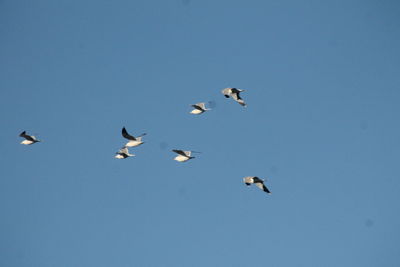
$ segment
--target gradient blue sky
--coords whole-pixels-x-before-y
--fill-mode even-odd
[[[399,168],[400,132],[399,118],[400,110],[400,4],[396,1],[230,1],[226,0],[114,1],[22,1],[0,0],[0,146],[0,267],[140,266],[400,266],[400,172]],[[133,134],[148,133],[142,146],[131,151],[138,156],[124,160],[113,159],[114,153],[125,143],[119,132],[124,125]],[[243,98],[249,103],[246,109],[221,95],[220,90],[226,87],[246,88]],[[242,176],[257,175],[266,179],[273,195],[267,195],[254,187],[244,187]],[[182,164],[173,160],[173,148],[203,151],[196,159]],[[189,115],[190,105],[202,101],[214,101],[216,105],[213,110],[200,116]],[[44,142],[24,147],[18,135],[24,129]]]

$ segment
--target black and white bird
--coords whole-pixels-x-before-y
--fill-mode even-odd
[[[174,159],[175,160],[179,162],[184,162],[194,158],[196,158],[190,155],[193,153],[199,153],[201,152],[190,151],[186,151],[174,149],[172,151],[178,154]]]
[[[232,97],[232,99],[233,99],[241,105],[245,107],[247,106],[243,99],[240,97],[240,93],[246,90],[234,88],[226,88],[221,91],[223,95],[227,98]]]
[[[248,177],[244,177],[243,180],[246,185],[249,186],[252,184],[254,184],[259,188],[265,192],[269,194],[272,194],[266,186],[265,187],[264,180],[259,178],[260,177],[252,176],[246,176]]]
[[[35,144],[33,143],[39,142],[41,141],[35,138],[37,137],[29,135],[28,134],[27,136],[26,131],[23,131],[19,136],[24,138],[26,139],[22,141],[21,144],[28,145]]]
[[[126,159],[124,158],[135,156],[134,154],[130,154],[127,147],[125,147],[121,148],[118,152],[116,152],[115,158],[120,159]]]
[[[194,114],[201,114],[205,112],[205,111],[212,110],[205,107],[205,103],[204,102],[200,102],[202,103],[199,103],[191,105],[194,109],[189,113]]]
[[[129,134],[128,133],[125,127],[123,127],[122,130],[122,136],[127,139],[130,140],[126,143],[125,147],[133,147],[138,146],[144,143],[142,140],[142,136],[144,136],[147,134],[145,133],[137,137],[135,137]]]

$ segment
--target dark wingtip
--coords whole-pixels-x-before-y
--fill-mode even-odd
[[[22,134],[21,132],[19,136],[22,137],[26,134],[26,131],[23,131]]]
[[[129,139],[128,136],[127,138],[128,133],[125,127],[125,125],[122,129],[121,133],[123,137]]]
[[[229,95],[223,95],[227,98],[229,98]]]

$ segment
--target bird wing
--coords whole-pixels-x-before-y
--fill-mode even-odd
[[[243,101],[245,100],[240,99],[236,101],[238,102],[238,103],[243,106],[245,107],[248,105]]]
[[[243,90],[234,88],[233,88],[232,87],[230,96],[237,102],[243,106],[246,106],[246,104],[242,98],[241,99],[240,92],[244,91]]]
[[[254,183],[262,183],[265,181],[259,178],[260,177],[254,176],[256,177],[252,177]]]
[[[191,106],[196,109],[201,111],[205,111],[206,110],[205,105],[205,103],[203,102],[201,103],[199,103],[192,105]]]
[[[194,104],[190,106],[192,106],[192,107],[198,110],[202,111],[202,109],[198,104]]]
[[[263,182],[255,182],[255,185],[259,188],[265,192],[269,194],[271,193],[267,187],[265,186]]]
[[[25,138],[27,140],[32,141],[36,141],[36,138],[35,138],[31,136],[26,134],[26,131],[24,131],[18,136]]]
[[[231,95],[233,99],[237,101],[242,99],[240,96],[240,91],[233,91]]]
[[[241,98],[239,94],[241,92],[236,92],[238,93],[232,93],[231,96],[233,99],[241,105],[244,106],[246,106],[246,104],[242,98]]]
[[[124,147],[120,149],[117,153],[118,154],[122,154],[120,155],[125,154],[127,154],[125,155],[129,154],[128,148],[126,147]]]
[[[135,140],[137,139],[133,136],[129,134],[128,133],[125,127],[123,127],[122,132],[122,136],[127,139],[130,140]]]
[[[172,151],[180,155],[185,156],[186,156],[185,152],[182,150],[173,149]]]
[[[146,135],[146,133],[144,133],[135,138],[137,140],[135,141],[141,142],[142,138],[142,137]]]
[[[236,88],[231,88],[231,92],[234,93],[239,93],[243,91],[244,91],[244,90]]]
[[[185,156],[190,157],[192,152],[190,151],[183,151],[185,155]]]
[[[207,109],[205,107],[205,103],[203,102],[199,103],[197,103],[196,106],[197,106],[204,110]]]

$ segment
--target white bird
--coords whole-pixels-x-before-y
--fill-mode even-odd
[[[252,184],[254,184],[259,188],[265,192],[269,194],[271,194],[271,193],[267,187],[265,185],[263,180],[258,177],[254,176],[246,176],[248,177],[244,177],[243,180],[246,185],[249,186]]]
[[[130,154],[127,147],[125,147],[121,148],[118,152],[116,152],[115,158],[120,159],[126,159],[124,158],[135,156],[134,154]]]
[[[199,103],[191,105],[194,109],[189,113],[194,114],[201,114],[205,112],[205,111],[212,110],[205,107],[205,103],[204,102],[200,102],[202,103]]]
[[[200,153],[200,152],[190,151],[186,151],[174,149],[172,151],[178,154],[174,159],[175,160],[179,162],[184,162],[194,158],[196,157],[192,157],[191,154],[192,152],[195,153]]]
[[[125,147],[133,147],[138,146],[144,143],[142,140],[142,136],[144,136],[147,134],[145,133],[137,137],[131,136],[133,135],[128,134],[128,133],[124,126],[122,129],[122,136],[127,139],[130,140],[126,143]]]
[[[26,131],[23,131],[19,136],[24,138],[26,139],[22,141],[21,144],[28,145],[35,144],[33,143],[39,142],[41,141],[35,138],[37,137],[29,135],[28,134],[27,136]]]
[[[221,91],[223,95],[227,98],[232,97],[232,99],[233,99],[241,105],[245,107],[247,106],[243,99],[240,97],[240,93],[246,90],[234,88],[226,88]]]

